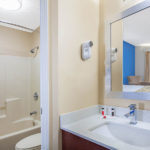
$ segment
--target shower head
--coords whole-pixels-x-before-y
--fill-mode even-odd
[[[30,50],[31,53],[35,53],[35,50],[33,49]]]
[[[37,51],[39,48],[39,46],[36,47],[30,50],[30,51],[33,55],[36,51],[37,53]]]

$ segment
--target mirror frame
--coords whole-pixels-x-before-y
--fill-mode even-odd
[[[139,12],[145,9],[150,7],[150,0],[144,0],[144,1],[137,4],[133,6],[122,12],[116,16],[111,19],[110,21],[106,21],[106,37],[105,41],[106,47],[105,52],[106,50],[105,54],[106,58],[105,56],[105,98],[114,98],[136,100],[150,100],[150,93],[139,92],[112,92],[111,89],[111,62],[110,58],[111,50],[111,25],[116,22],[127,17]]]

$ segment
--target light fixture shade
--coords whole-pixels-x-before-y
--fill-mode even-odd
[[[7,10],[17,10],[21,8],[22,4],[22,0],[0,0],[0,8]]]

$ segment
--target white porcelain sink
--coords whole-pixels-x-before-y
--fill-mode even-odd
[[[136,127],[137,126],[126,124],[122,124],[111,122],[107,122],[89,130],[93,133],[96,134],[110,138],[116,139],[131,145],[134,145],[140,147],[150,147],[150,130],[148,130]]]

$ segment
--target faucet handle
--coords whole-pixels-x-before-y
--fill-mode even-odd
[[[132,104],[128,106],[130,109],[131,110],[135,110],[136,108],[136,104]]]

